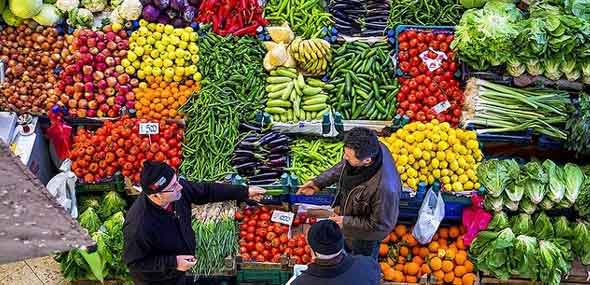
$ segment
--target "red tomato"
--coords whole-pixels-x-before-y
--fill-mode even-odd
[[[294,249],[294,254],[297,256],[302,256],[305,252],[303,248],[304,247],[299,247]]]
[[[270,251],[268,250],[263,250],[263,254],[262,255],[264,256],[265,260],[270,261],[272,259],[272,255]]]
[[[264,251],[265,248],[263,244],[264,243],[258,242],[255,245],[255,247],[256,251],[260,252]]]
[[[263,262],[265,261],[265,257],[261,254],[257,255],[255,260],[258,262]]]
[[[272,258],[272,262],[275,263],[280,263],[281,255],[279,254],[275,254]]]
[[[248,261],[252,260],[251,259],[250,255],[247,253],[243,253],[239,255],[241,256],[243,260]]]
[[[410,45],[406,42],[400,42],[399,45],[399,49],[403,51],[404,50],[408,50],[409,46]]]
[[[269,241],[271,241],[277,237],[277,235],[273,232],[268,232],[266,235],[266,239]]]
[[[264,221],[266,221],[270,220],[270,217],[268,213],[263,213],[260,215],[260,219]]]
[[[302,260],[300,256],[294,256],[295,262],[294,260],[295,264],[302,264]]]
[[[311,257],[309,255],[305,254],[302,256],[302,260],[303,264],[307,264],[311,261]]]
[[[417,37],[417,35],[416,31],[410,30],[408,31],[407,32],[407,36],[408,40],[409,40],[413,39]]]
[[[255,243],[252,241],[248,241],[246,245],[246,248],[250,251],[256,250],[255,249]]]
[[[249,231],[246,236],[246,240],[249,242],[253,242],[255,239],[255,237],[253,233],[249,233]]]

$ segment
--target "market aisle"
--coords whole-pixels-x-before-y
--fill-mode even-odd
[[[54,261],[52,257],[41,257],[43,258],[30,259],[25,261],[0,265],[0,285],[63,285],[68,284],[63,278],[59,270],[59,264]]]

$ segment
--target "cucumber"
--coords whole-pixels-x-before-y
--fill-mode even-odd
[[[320,80],[313,78],[308,78],[307,81],[307,85],[311,86],[312,87],[316,87],[323,88],[326,84]]]
[[[298,77],[297,73],[292,72],[288,70],[282,69],[277,69],[270,72],[271,77],[272,76],[275,76],[288,77],[292,79],[296,79]]]
[[[329,107],[319,112],[318,113],[316,117],[316,119],[322,119],[323,115],[331,110],[330,109]]]
[[[286,88],[289,83],[288,81],[287,83],[275,84],[270,84],[265,87],[265,91],[268,93],[270,93],[282,90],[282,89]]]
[[[287,111],[286,109],[279,107],[268,107],[264,109],[264,111],[270,114],[276,114],[280,115],[286,113]]]
[[[271,108],[274,107],[283,107],[288,108],[292,106],[292,103],[288,101],[280,100],[269,100],[266,105],[266,106]]]
[[[325,95],[318,95],[304,99],[304,106],[309,105],[315,105],[325,103],[329,97]]]
[[[313,96],[319,94],[322,90],[321,88],[305,86],[302,91],[305,96]]]
[[[269,99],[277,99],[282,98],[283,94],[284,92],[285,94],[286,89],[282,89],[282,90],[266,94]]]
[[[280,121],[283,122],[287,122],[288,120],[286,112],[282,114],[280,114]]]
[[[275,84],[286,83],[292,81],[292,79],[288,77],[268,76],[266,80],[267,83]]]
[[[288,100],[291,95],[291,91],[292,93],[294,83],[293,82],[289,82],[287,86],[282,94],[281,99],[284,100]]]
[[[322,104],[310,105],[305,105],[301,108],[303,108],[303,110],[313,112],[321,111],[327,108],[328,107],[327,104],[323,103]]]
[[[287,114],[287,119],[290,123],[291,122],[293,121],[293,113],[292,109],[288,109]]]

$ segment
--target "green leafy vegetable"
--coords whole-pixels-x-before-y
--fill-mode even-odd
[[[78,220],[80,224],[83,228],[87,229],[90,234],[92,234],[97,231],[100,227],[101,226],[101,222],[99,218],[94,209],[94,208],[89,207],[91,208],[88,208],[80,215]]]
[[[571,227],[569,222],[566,217],[562,216],[561,216],[554,219],[554,223],[553,225],[555,232],[555,237],[564,239],[568,240],[572,238],[574,233],[572,227]]]
[[[114,191],[109,191],[104,197],[102,201],[101,206],[99,210],[99,214],[101,218],[105,219],[118,212],[125,210],[126,205],[127,205],[125,201],[118,193]]]
[[[588,246],[590,243],[590,225],[586,223],[580,222],[575,225],[573,229],[573,234],[574,238],[572,241],[572,248],[577,254],[580,258],[581,263],[584,265],[590,265],[590,246]]]
[[[493,217],[489,224],[487,229],[491,231],[498,231],[506,228],[510,226],[508,216],[503,212],[496,212]]]
[[[486,196],[484,202],[484,208],[490,211],[499,212],[501,212],[503,207],[503,196],[497,197],[490,196]]]
[[[542,64],[541,63],[538,59],[529,59],[526,63],[526,67],[527,73],[533,76],[538,76],[543,74],[544,73],[544,69]]]
[[[48,4],[43,4],[41,10],[38,14],[33,17],[33,20],[40,24],[40,25],[47,26],[51,26],[55,25],[63,19],[62,14],[56,6]]]
[[[590,166],[586,166],[584,171],[585,175],[584,182],[580,190],[575,204],[575,208],[580,216],[585,218],[586,220],[590,220]]]
[[[564,167],[565,187],[565,198],[573,205],[578,197],[581,187],[584,181],[584,174],[579,166],[571,163],[567,163]]]
[[[559,203],[563,198],[565,194],[565,184],[563,180],[563,170],[550,160],[546,160],[543,162],[543,166],[548,176],[549,181],[548,188],[547,197],[555,203]]]
[[[484,6],[486,4],[487,0],[459,0],[460,4],[467,9],[475,8],[479,8]]]
[[[520,205],[520,209],[525,213],[529,215],[532,215],[536,210],[537,212],[537,208],[536,204],[532,203],[529,198],[524,198],[526,199],[521,200]]]
[[[527,176],[528,176],[525,182],[525,193],[529,198],[531,202],[535,204],[539,204],[543,199],[545,195],[546,191],[545,183],[546,184],[548,180],[547,175],[544,170],[541,164],[537,161],[531,161],[524,165],[524,170]]]
[[[528,214],[521,213],[521,214],[515,216],[511,218],[511,228],[515,234],[516,235],[532,235],[534,232],[534,225],[530,215]]]
[[[483,162],[479,165],[476,171],[477,173],[478,180],[482,185],[486,189],[487,193],[493,197],[500,197],[504,190],[510,178],[510,172],[509,163],[505,160],[492,159]]]
[[[511,256],[511,265],[512,269],[511,273],[522,278],[525,278],[533,280],[538,280],[538,270],[539,270],[537,258],[538,254],[538,243],[536,238],[530,236],[522,235],[518,235],[514,241],[514,248],[513,253]]]
[[[26,19],[31,18],[36,15],[40,12],[43,4],[42,0],[8,0],[9,6],[12,13],[16,16],[20,18]]]
[[[538,205],[539,208],[546,211],[554,208],[555,204],[555,203],[548,198],[548,196],[545,196],[545,197]]]
[[[566,274],[570,268],[570,264],[567,263],[565,255],[563,251],[556,243],[550,241],[541,240],[539,243],[539,263],[543,270],[539,270],[540,276],[540,280],[543,280],[545,284],[560,284],[562,275]]]
[[[541,212],[537,217],[534,223],[535,235],[537,238],[542,239],[550,239],[555,237],[555,234],[553,226],[550,219],[549,218],[544,212]]]

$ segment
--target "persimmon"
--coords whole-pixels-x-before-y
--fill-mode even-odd
[[[473,285],[475,282],[476,278],[475,274],[471,273],[466,273],[462,278],[462,283],[465,285]]]
[[[451,226],[449,229],[449,235],[451,238],[455,238],[459,237],[460,233],[460,229],[456,226]]]
[[[406,234],[407,233],[407,229],[405,225],[401,224],[398,224],[394,229],[395,234],[400,237]]]
[[[446,260],[444,261],[442,261],[442,268],[443,272],[448,273],[453,271],[454,267],[454,265],[452,261]],[[450,282],[449,280],[448,282]],[[452,282],[452,279],[451,280]]]
[[[439,257],[435,257],[429,260],[431,261],[429,263],[430,267],[433,271],[437,271],[441,269],[442,267],[442,261]]]

